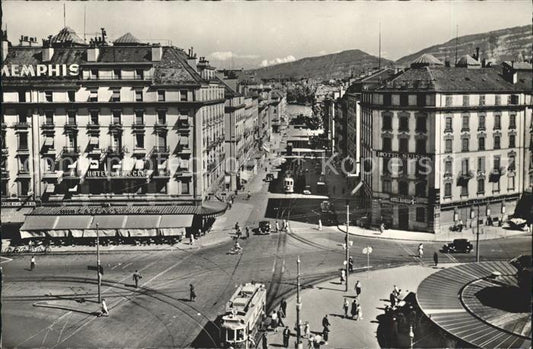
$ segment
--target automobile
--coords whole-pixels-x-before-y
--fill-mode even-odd
[[[447,244],[442,247],[442,251],[445,253],[469,253],[473,250],[473,246],[469,241],[468,239],[454,239],[453,242]]]
[[[303,194],[306,195],[311,195],[311,191],[307,189],[305,189],[304,191],[303,189]]]
[[[274,174],[270,173],[267,173],[265,180],[266,182],[270,182],[270,181],[274,180]]]
[[[271,226],[270,221],[260,221],[259,224],[259,229],[258,227],[259,234],[269,234],[271,230]]]

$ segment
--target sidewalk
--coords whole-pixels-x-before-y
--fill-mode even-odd
[[[402,290],[402,295],[406,295],[410,292],[416,292],[419,283],[428,276],[442,268],[452,266],[457,264],[439,265],[439,269],[428,266],[417,265],[349,274],[349,292],[344,292],[345,284],[340,284],[338,278],[320,283],[309,289],[304,289],[301,293],[302,306],[301,315],[301,323],[309,322],[312,334],[322,332],[322,318],[327,314],[331,324],[327,348],[380,348],[377,336],[379,323],[377,316],[383,314],[385,305],[391,304],[387,300],[395,284]],[[360,300],[364,319],[358,321],[344,317],[343,304],[345,296],[351,304],[355,295],[354,286],[357,279],[362,283],[362,290]],[[287,299],[287,316],[284,320],[285,325],[289,326],[292,334],[289,347],[294,347],[295,342],[296,304],[296,296],[294,295]],[[282,328],[278,328],[278,332],[267,332],[269,346],[276,346],[283,347]],[[303,348],[308,348],[308,340],[303,338]],[[305,276],[305,267],[302,272]]]

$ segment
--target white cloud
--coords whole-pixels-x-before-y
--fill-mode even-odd
[[[234,53],[230,51],[217,51],[210,54],[211,57],[216,60],[225,61],[233,58],[242,59],[256,59],[260,57],[258,55],[248,54],[242,54],[244,55]]]
[[[262,67],[264,67],[277,64],[292,62],[296,60],[294,56],[290,55],[287,56],[282,58],[275,58],[271,60],[263,60],[260,65]]]

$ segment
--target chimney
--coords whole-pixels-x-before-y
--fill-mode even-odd
[[[480,55],[479,57],[480,48],[478,47],[476,47],[476,54],[475,59],[479,61]]]
[[[481,61],[482,66],[483,68],[486,67],[486,60],[484,57]]]
[[[196,71],[197,71],[197,59],[196,55],[193,51],[193,47],[191,47],[188,51],[187,63]]]
[[[2,62],[4,62],[8,54],[9,48],[9,43],[7,39],[7,33],[6,31],[2,31]]]
[[[87,49],[87,61],[90,62],[95,62],[98,60],[99,52],[99,48],[95,46],[92,46]]]
[[[152,47],[152,61],[161,61],[162,55],[162,47],[159,45],[155,45],[153,46]]]
[[[445,67],[450,67],[450,60],[447,58],[446,57],[445,63]]]
[[[54,52],[54,48],[50,47],[43,47],[42,52],[42,61],[45,62],[50,62],[53,56]]]

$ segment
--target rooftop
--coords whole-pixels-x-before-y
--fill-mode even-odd
[[[430,54],[423,54],[420,56],[411,63],[411,67],[433,66],[442,66],[445,64],[444,63],[437,59],[437,58]]]

